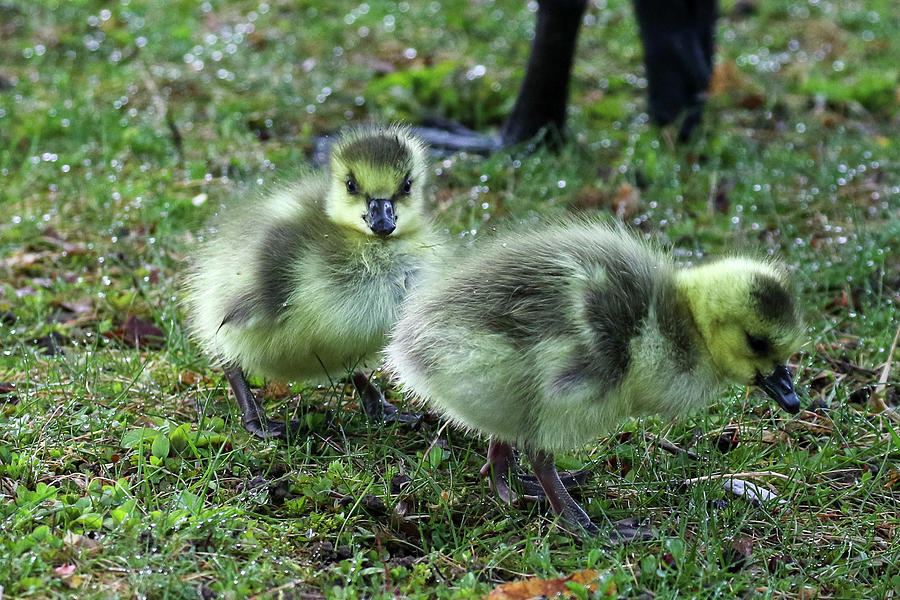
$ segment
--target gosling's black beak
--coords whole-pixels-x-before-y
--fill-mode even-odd
[[[789,370],[784,366],[777,366],[773,373],[767,376],[758,375],[754,383],[761,388],[785,410],[791,414],[795,414],[799,412],[799,402],[792,381],[792,376]]]
[[[365,219],[373,233],[382,236],[386,236],[392,233],[396,228],[396,216],[393,201],[389,199],[370,199],[368,202],[368,210]]]

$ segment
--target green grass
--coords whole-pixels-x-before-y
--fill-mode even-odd
[[[614,548],[601,539],[578,543],[556,530],[547,507],[499,505],[477,476],[486,444],[429,418],[418,427],[369,428],[346,387],[320,388],[301,382],[264,388],[272,409],[307,422],[308,438],[294,445],[260,442],[244,434],[223,378],[187,339],[178,299],[185,258],[207,219],[226,196],[246,193],[309,160],[314,134],[358,121],[448,116],[487,130],[501,125],[521,78],[534,16],[521,0],[424,3],[102,1],[0,3],[0,310],[15,314],[0,327],[0,382],[15,388],[0,398],[0,582],[3,598],[278,598],[470,598],[527,575],[552,578],[589,568],[598,571],[610,596],[637,598],[882,598],[900,594],[899,427],[867,405],[900,324],[900,80],[900,15],[894,2],[759,2],[754,15],[736,16],[727,2],[718,28],[720,79],[697,137],[684,147],[671,145],[672,133],[647,125],[640,48],[628,2],[594,2],[582,28],[573,82],[570,142],[557,154],[455,156],[435,163],[433,214],[453,243],[464,243],[507,221],[534,222],[574,210],[610,213],[633,186],[623,217],[643,232],[671,244],[683,262],[738,247],[778,253],[793,268],[810,326],[810,341],[794,359],[806,412],[793,419],[737,388],[705,412],[671,423],[653,419],[623,424],[619,433],[559,461],[593,473],[582,500],[598,524],[636,514],[650,518],[660,535],[651,542]],[[753,478],[787,501],[756,504],[725,491],[719,478],[681,485],[685,479],[764,470],[782,475]],[[166,339],[136,349],[120,339],[129,314],[159,326]],[[652,441],[660,436],[699,455],[698,461],[664,452]],[[64,336],[62,353],[48,354],[35,342],[53,333]],[[885,386],[888,404],[898,402],[897,354]]]

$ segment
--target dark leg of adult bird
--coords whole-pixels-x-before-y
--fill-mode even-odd
[[[600,531],[592,522],[586,512],[578,505],[565,488],[556,469],[553,454],[540,450],[527,453],[536,478],[540,484],[555,514],[559,516],[561,521],[575,533],[584,532],[589,535],[597,535]]]
[[[491,439],[488,446],[487,461],[482,467],[480,471],[482,477],[489,478],[491,487],[497,497],[507,503],[517,502],[518,496],[517,492],[521,493],[523,498],[530,501],[538,501],[544,499],[545,495],[540,483],[534,476],[520,473],[514,449],[507,443]],[[589,474],[586,470],[579,471],[566,471],[559,474],[561,482],[566,489],[582,486]]]
[[[264,408],[252,393],[241,368],[235,365],[225,366],[224,372],[235,394],[236,399],[242,413],[242,422],[245,429],[252,434],[263,439],[269,438],[286,439],[295,436],[301,428],[301,423],[294,421],[287,423],[272,420],[267,418]]]
[[[399,412],[396,407],[386,400],[378,388],[373,385],[365,373],[357,370],[352,377],[353,383],[361,399],[362,409],[370,421],[389,423],[394,422],[414,422],[419,419],[420,415]]]
[[[480,134],[447,120],[436,120],[433,126],[416,127],[414,131],[434,149],[448,151],[464,151],[487,154],[504,147],[528,141],[543,131],[547,132],[545,141],[554,144],[560,142],[564,130],[571,72],[578,30],[586,5],[586,0],[539,0],[535,31],[525,75],[513,109],[498,139]]]
[[[530,140],[542,130],[546,130],[552,141],[561,139],[565,124],[571,71],[578,31],[586,5],[586,0],[539,0],[535,34],[525,76],[514,107],[501,136],[502,144],[506,146]]]
[[[687,139],[700,120],[712,73],[717,0],[634,0],[634,7],[644,51],[644,60],[648,82],[649,109],[652,117],[661,126],[682,118],[679,134],[680,141]]]

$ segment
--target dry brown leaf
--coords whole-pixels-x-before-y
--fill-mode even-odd
[[[583,102],[588,105],[597,103],[603,100],[605,93],[602,89],[595,88],[586,93],[584,97]]]
[[[765,97],[760,94],[751,93],[745,95],[740,99],[739,104],[741,107],[749,110],[754,110],[761,107],[765,104]]]
[[[41,259],[44,253],[30,252],[21,252],[12,255],[4,259],[0,260],[0,267],[4,267],[12,269],[27,267],[33,265]]]
[[[74,244],[66,241],[55,235],[45,235],[41,238],[46,242],[62,250],[67,255],[82,254],[86,253],[86,249],[84,245],[80,243]]]
[[[97,548],[101,545],[97,540],[69,531],[65,533],[63,540],[63,544],[68,547],[75,548],[80,548],[86,550],[92,550]]]
[[[623,182],[618,189],[613,200],[613,208],[616,214],[620,218],[628,218],[637,212],[640,200],[640,194],[638,189],[626,182]]]
[[[288,385],[282,382],[266,382],[264,389],[264,395],[268,398],[283,398],[290,395],[290,389]]]
[[[568,576],[551,579],[532,578],[527,580],[507,583],[499,585],[486,596],[486,600],[529,600],[533,598],[574,597],[573,593],[565,584],[572,582],[582,585],[594,593],[598,588],[596,582],[600,574],[593,570],[583,570]],[[614,582],[609,581],[602,591],[603,595],[610,596],[615,596],[617,592]]]
[[[210,386],[214,384],[213,380],[206,376],[190,370],[185,370],[180,373],[178,377],[178,383],[182,386],[188,387],[196,385]]]
[[[876,385],[870,399],[875,413],[884,413],[891,417],[895,422],[900,422],[900,418],[896,410],[888,406],[885,401],[886,397],[887,385],[890,376],[894,355],[900,340],[900,327],[899,325],[889,351],[887,359],[880,374]]]
[[[389,74],[395,72],[396,68],[395,64],[371,55],[355,55],[353,58],[353,62],[368,68],[378,74]]]
[[[609,200],[608,193],[595,186],[589,185],[581,188],[575,196],[572,202],[572,209],[593,210],[601,207],[607,204]]]
[[[14,405],[18,403],[19,399],[15,393],[16,387],[14,383],[4,382],[0,382],[0,404],[5,404]]]
[[[746,567],[748,562],[752,558],[753,550],[753,542],[750,538],[742,537],[732,540],[729,548],[725,549],[723,555],[727,569],[731,572],[737,572]]]
[[[141,348],[160,348],[165,346],[165,335],[163,331],[151,323],[133,315],[129,315],[121,329],[105,333],[106,337],[120,339],[130,345]]]
[[[732,92],[745,90],[747,86],[739,70],[733,61],[724,61],[715,65],[709,88],[709,94],[712,96],[718,96]]]
[[[764,443],[787,443],[790,439],[786,431],[778,431],[764,430],[762,434],[761,441]]]
[[[79,300],[70,302],[64,302],[60,303],[61,307],[77,315],[82,315],[92,313],[94,309],[93,304],[93,299],[90,297],[85,297]]]

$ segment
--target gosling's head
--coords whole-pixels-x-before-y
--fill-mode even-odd
[[[804,326],[784,271],[771,263],[741,258],[731,258],[680,271],[679,276],[697,325],[710,353],[712,362],[722,378],[745,385],[757,385],[789,412],[798,413],[799,404],[786,363],[787,359],[798,350],[804,339]]]
[[[406,126],[393,125],[384,127],[373,126],[347,131],[335,143],[331,151],[331,186],[325,209],[333,221],[366,234],[385,237],[409,232],[421,226],[424,209],[424,188],[427,169],[427,149],[423,142],[411,134]]]

